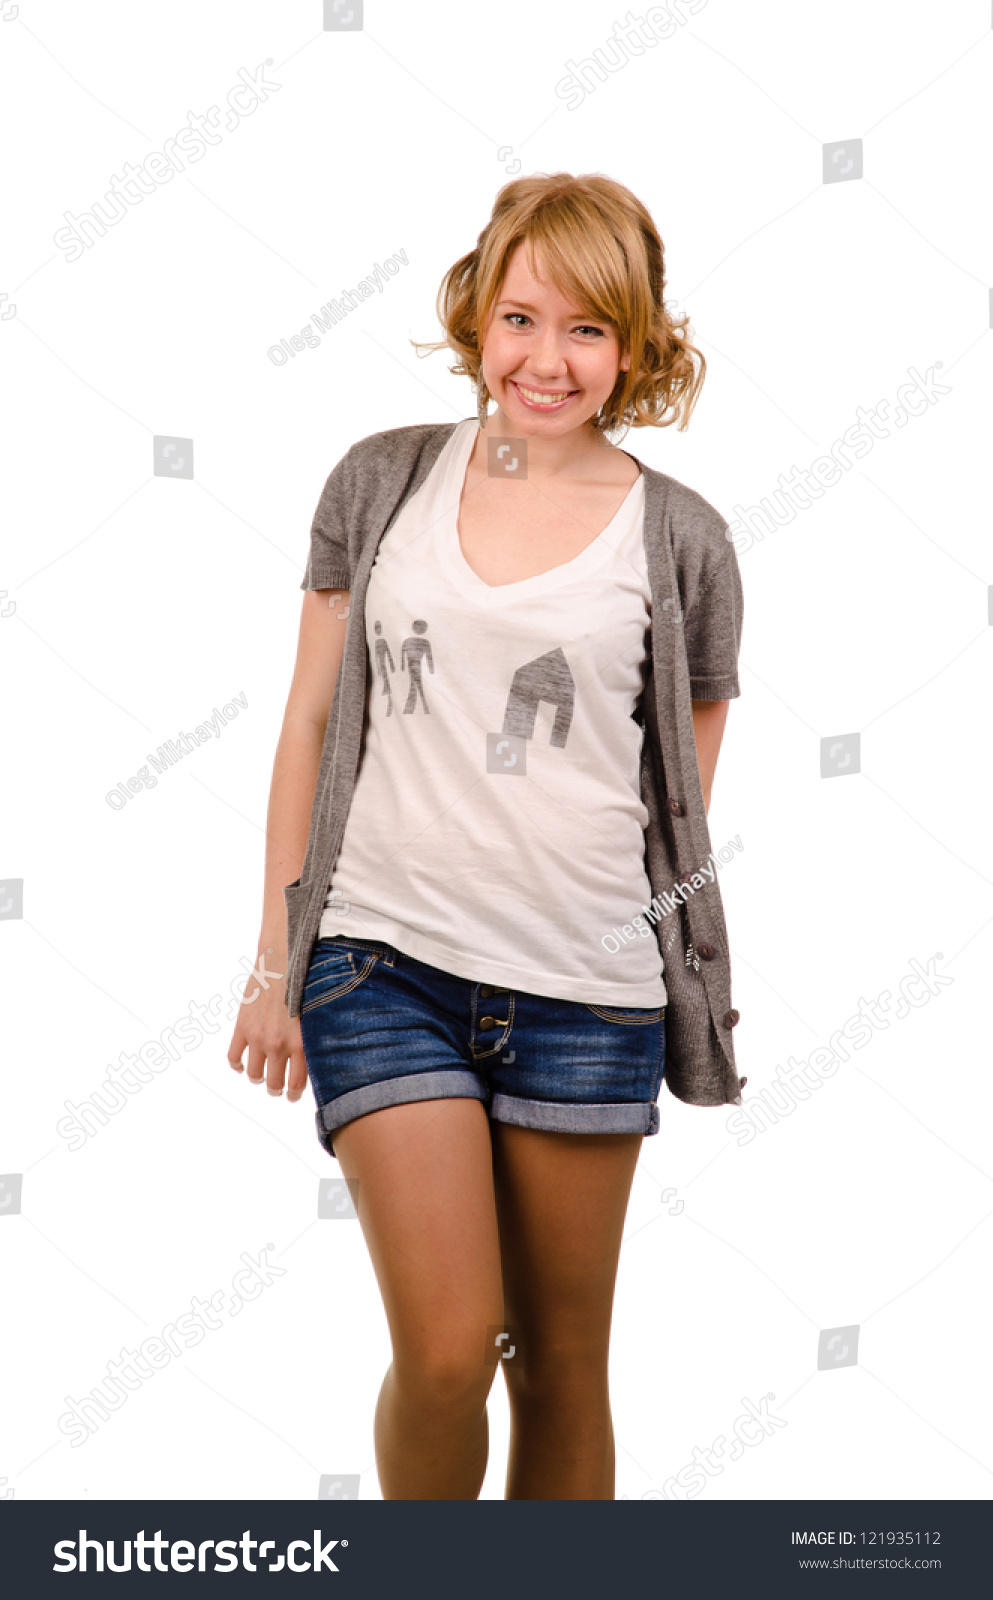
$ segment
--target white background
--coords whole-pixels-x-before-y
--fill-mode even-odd
[[[327,473],[352,442],[381,428],[471,416],[475,397],[442,352],[419,361],[408,340],[437,338],[434,298],[444,270],[473,245],[509,172],[607,172],[645,200],[667,245],[668,295],[689,312],[709,373],[689,431],[643,429],[625,441],[642,459],[696,488],[729,518],[823,453],[869,408],[933,365],[950,392],[884,439],[814,505],[740,555],[746,607],[739,700],[733,702],[709,819],[714,848],[740,833],[744,849],[723,872],[746,1107],[792,1053],[805,1058],[856,1010],[940,950],[952,985],[873,1039],[793,1113],[742,1145],[721,1110],[684,1107],[663,1090],[661,1135],[644,1143],[620,1264],[611,1352],[618,1499],[654,1493],[763,1395],[786,1425],[706,1481],[706,1497],[987,1497],[991,1487],[988,1338],[991,1221],[989,966],[993,945],[993,854],[989,834],[990,560],[990,6],[984,2],[710,3],[568,110],[554,86],[624,18],[608,5],[368,4],[362,32],[324,32],[320,0],[182,0],[160,7],[24,0],[0,27],[3,134],[3,558],[4,769],[1,873],[24,880],[24,918],[4,920],[0,1174],[24,1174],[21,1213],[0,1215],[2,1318],[0,1493],[20,1497],[316,1497],[320,1474],[361,1474],[361,1497],[378,1498],[371,1414],[390,1352],[385,1319],[358,1222],[317,1219],[318,1182],[341,1171],[316,1142],[310,1094],[294,1106],[252,1090],[226,1066],[231,1023],[149,1084],[79,1150],[55,1131],[66,1099],[85,1099],[117,1059],[230,985],[257,948],[268,780],[293,659],[310,520]],[[268,58],[280,90],[70,263],[52,240],[66,213],[87,211],[127,160],[138,163]],[[105,1376],[106,1364],[221,1288],[269,1242],[283,1276],[139,1389],[78,1449],[57,1418]],[[117,812],[104,799],[159,746],[244,691],[238,719]],[[277,368],[266,352],[399,248],[410,263],[320,342]],[[491,1451],[483,1498],[502,1498],[508,1411],[499,1379],[490,1395]],[[820,738],[862,731],[861,773],[822,780]],[[154,434],[194,439],[195,479],[152,476]],[[863,138],[864,178],[823,185],[822,144]],[[818,1330],[859,1325],[858,1365],[818,1371]]]

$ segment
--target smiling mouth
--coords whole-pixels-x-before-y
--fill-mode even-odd
[[[532,406],[544,409],[554,409],[559,407],[573,394],[578,391],[567,390],[543,391],[526,387],[513,379],[509,381],[527,403]]]

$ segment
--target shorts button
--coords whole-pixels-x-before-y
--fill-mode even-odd
[[[714,958],[717,953],[716,949],[713,945],[706,941],[702,941],[696,945],[697,952],[701,959],[706,960],[710,960]]]
[[[479,1020],[478,1027],[478,1031],[490,1031],[497,1026],[496,1020],[491,1016],[484,1016]]]
[[[732,1029],[736,1025],[740,1019],[740,1014],[737,1009],[732,1008],[724,1016],[724,1024],[728,1029]]]
[[[493,993],[493,987],[488,984],[481,984],[479,992],[481,998],[489,998]]]

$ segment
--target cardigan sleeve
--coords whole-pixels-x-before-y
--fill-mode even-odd
[[[725,700],[740,696],[738,666],[743,620],[743,593],[736,552],[726,533],[729,525],[723,517],[705,502],[699,502],[693,520],[693,537],[684,543],[681,567],[684,638],[692,698],[704,700]]]
[[[323,489],[312,521],[308,559],[300,589],[350,589],[351,575],[348,547],[347,510],[351,500],[353,463],[351,459],[353,446],[331,470]]]

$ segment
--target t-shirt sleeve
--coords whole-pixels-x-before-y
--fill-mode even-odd
[[[684,601],[684,637],[692,698],[704,700],[723,700],[740,697],[738,666],[743,620],[743,593],[737,557],[733,544],[724,536],[729,524],[715,512],[698,546]]]
[[[352,465],[349,451],[335,466],[326,480],[311,525],[309,553],[301,589],[350,589],[351,581],[346,514],[350,499]]]

